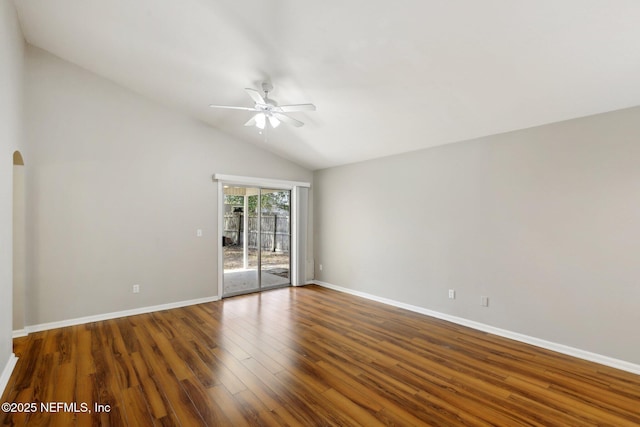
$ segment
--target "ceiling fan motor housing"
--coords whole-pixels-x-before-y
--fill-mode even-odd
[[[273,85],[269,82],[263,82],[261,86],[263,91],[266,93],[271,92],[273,89]]]

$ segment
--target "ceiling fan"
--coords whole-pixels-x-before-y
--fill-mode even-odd
[[[257,90],[250,88],[245,88],[245,90],[255,103],[254,107],[242,107],[215,105],[211,104],[210,107],[215,108],[229,109],[249,111],[257,113],[243,125],[248,126],[255,126],[262,130],[269,123],[272,128],[278,127],[281,122],[292,125],[296,127],[302,127],[304,123],[285,114],[288,113],[302,111],[315,111],[317,107],[313,104],[303,104],[279,105],[272,99],[268,97],[269,92],[273,90],[273,84],[264,81],[261,86],[264,93],[264,96]]]

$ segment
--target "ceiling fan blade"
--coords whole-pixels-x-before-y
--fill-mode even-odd
[[[281,123],[279,119],[273,115],[269,115],[268,118],[268,120],[270,124],[273,129],[277,128],[280,124]]]
[[[252,99],[258,104],[266,104],[265,100],[264,99],[261,94],[257,90],[249,88],[245,88],[245,90]]]
[[[296,127],[301,127],[305,124],[304,123],[300,121],[280,113],[273,113],[273,116],[277,118],[282,122],[289,124]]]
[[[255,115],[249,119],[244,125],[245,126],[255,126],[256,124]]]
[[[228,106],[216,105],[211,104],[208,106],[212,108],[229,109],[239,110],[250,111],[256,111],[255,108],[243,107]]]
[[[313,104],[293,104],[291,105],[282,105],[277,107],[277,110],[278,108],[280,112],[285,112],[310,111],[315,111],[317,107]]]

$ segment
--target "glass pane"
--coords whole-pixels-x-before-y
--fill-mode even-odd
[[[257,232],[255,228],[257,224],[257,206],[259,189],[244,187],[224,187],[224,230],[223,234],[224,266],[224,296],[254,291],[259,289],[258,272]]]
[[[291,195],[290,191],[267,189],[261,189],[261,284],[262,289],[290,284],[290,243],[291,239],[290,202]]]

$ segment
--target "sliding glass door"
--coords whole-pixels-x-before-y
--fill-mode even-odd
[[[223,297],[258,291],[270,288],[290,285],[291,247],[291,192],[287,190],[237,186],[224,186],[224,213],[222,245],[223,249]]]
[[[261,189],[261,225],[260,229],[261,243],[260,260],[261,272],[260,276],[262,288],[267,288],[291,284],[290,275],[290,252],[291,238],[290,191],[269,189]]]

